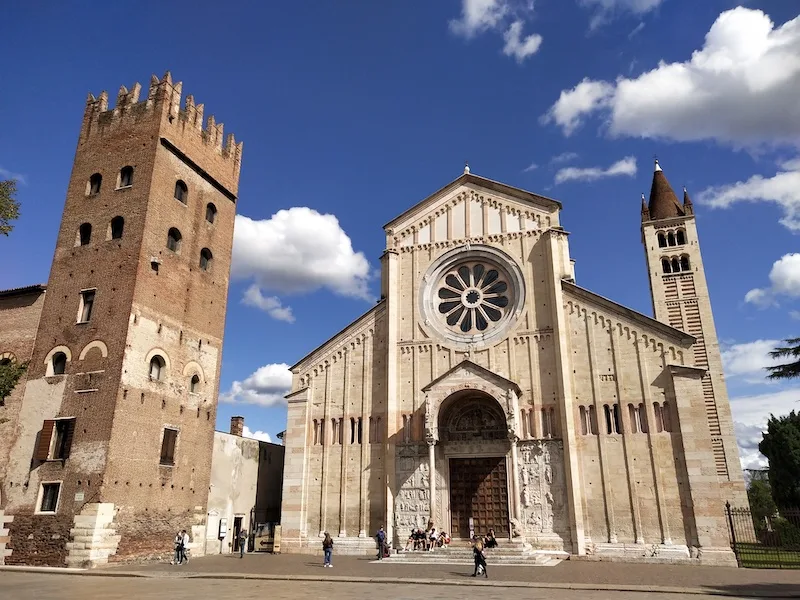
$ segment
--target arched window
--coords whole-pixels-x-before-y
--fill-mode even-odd
[[[200,390],[200,380],[199,375],[193,374],[190,380],[190,384],[189,389],[190,393],[198,393]]]
[[[640,403],[637,408],[640,432],[644,433],[649,433],[649,428],[645,405],[642,403]]]
[[[654,432],[659,433],[664,431],[664,423],[662,407],[658,402],[654,402],[653,405],[655,421],[656,428]]]
[[[95,195],[99,193],[101,189],[102,179],[102,174],[96,173],[90,177],[87,188],[87,196]]]
[[[667,236],[668,247],[669,246],[674,246],[676,245],[675,241],[675,237],[673,232],[669,232]]]
[[[661,262],[662,262],[662,267],[663,273],[667,274],[671,273],[671,267],[670,262],[668,259],[664,258]]]
[[[162,380],[166,373],[166,364],[164,358],[159,355],[152,356],[150,363],[150,367],[149,376],[150,380],[157,381]]]
[[[582,435],[588,435],[589,429],[588,416],[588,412],[585,406],[579,406],[579,416],[581,432]]]
[[[65,373],[66,366],[67,362],[67,355],[63,352],[56,352],[52,358],[52,363],[53,375],[61,375]]]
[[[130,166],[125,166],[120,170],[119,179],[119,183],[118,187],[123,188],[132,186],[134,169]]]
[[[319,444],[319,423],[317,419],[313,419],[313,444],[315,445]]]
[[[671,405],[669,401],[665,401],[662,406],[662,410],[663,428],[665,432],[673,432],[672,422]]]
[[[110,227],[111,235],[111,239],[121,239],[123,235],[124,225],[124,218],[120,216],[116,216],[111,220]]]
[[[677,245],[683,245],[686,243],[686,239],[684,230],[679,229],[676,233],[676,239]]]
[[[175,185],[174,194],[174,198],[185,204],[187,203],[188,199],[188,188],[186,184],[182,180],[178,180]]]
[[[200,260],[199,265],[201,270],[206,271],[210,268],[212,263],[213,257],[211,251],[207,248],[203,248],[200,253]]]
[[[664,234],[660,232],[657,237],[658,237],[658,243],[659,247],[665,247],[667,246],[667,242]]]
[[[351,417],[350,420],[350,443],[351,445],[356,443],[356,422],[355,418]]]
[[[680,262],[681,270],[684,271],[688,271],[690,270],[690,266],[689,259],[688,255],[684,255],[680,257]]]
[[[79,245],[83,246],[89,244],[91,240],[92,226],[88,223],[82,223],[79,228]]]
[[[3,357],[0,361],[0,366],[8,366],[12,364],[12,359],[7,357]]]
[[[180,231],[175,228],[170,228],[168,232],[167,247],[170,250],[176,253],[180,251],[182,237]]]
[[[622,432],[620,418],[619,405],[615,404],[612,406],[606,404],[604,407],[604,412],[606,423],[606,428],[607,434],[618,434]]]
[[[630,428],[632,433],[638,433],[640,429],[638,421],[638,412],[636,408],[635,408],[633,404],[628,404],[629,413],[629,417],[631,425]]]
[[[673,258],[671,262],[672,272],[676,273],[681,271],[680,270],[680,266],[679,261],[677,258]]]
[[[590,431],[592,435],[598,435],[598,425],[596,411],[595,406],[591,405],[589,408],[589,419]]]
[[[217,215],[217,210],[216,206],[212,203],[208,203],[206,208],[206,212],[205,217],[206,221],[210,223],[214,223]]]

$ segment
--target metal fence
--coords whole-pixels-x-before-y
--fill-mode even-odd
[[[800,509],[796,508],[781,510],[773,516],[754,515],[749,508],[736,508],[726,502],[726,512],[732,547],[740,567],[765,568],[800,569]]]

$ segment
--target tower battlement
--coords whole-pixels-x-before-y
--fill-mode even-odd
[[[230,133],[225,138],[223,123],[218,123],[213,115],[207,118],[204,125],[204,105],[195,103],[193,95],[187,95],[183,108],[181,108],[182,82],[174,82],[168,70],[162,78],[152,75],[146,97],[140,101],[142,86],[137,82],[129,89],[124,85],[119,88],[115,105],[110,109],[108,92],[103,90],[97,98],[90,92],[87,99],[80,139],[81,143],[98,134],[103,135],[115,129],[136,125],[141,126],[144,121],[153,119],[154,126],[160,127],[162,123],[180,137],[194,136],[193,146],[199,141],[225,160],[231,160],[235,165],[234,169],[238,172],[243,149],[243,142],[236,142],[234,134]]]

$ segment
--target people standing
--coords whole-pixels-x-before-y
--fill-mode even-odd
[[[190,542],[189,536],[185,528],[181,533],[182,542],[181,549],[181,562],[185,564],[189,562],[189,558],[187,553],[188,551],[188,546]]]
[[[482,571],[485,577],[488,578],[488,574],[484,551],[483,550],[483,544],[476,536],[473,540],[474,570],[472,577],[477,577],[480,571]]]
[[[177,531],[173,542],[174,544],[174,557],[170,564],[175,565],[181,564],[182,555],[183,539],[182,533]]]
[[[244,529],[240,529],[238,539],[240,555],[240,559],[243,558],[246,549],[248,538],[246,531]]]
[[[378,552],[378,560],[382,560],[384,557],[386,539],[386,535],[383,526],[381,526],[378,531],[376,535],[376,540]]]
[[[332,562],[333,540],[327,531],[324,534],[324,538],[322,544],[324,555],[324,567],[332,568]]]

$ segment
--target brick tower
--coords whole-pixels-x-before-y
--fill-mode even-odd
[[[203,542],[242,144],[229,134],[223,145],[223,126],[210,117],[203,129],[203,106],[189,96],[181,109],[181,87],[167,72],[161,80],[154,76],[142,101],[138,82],[130,91],[121,86],[114,108],[110,110],[107,93],[88,97],[43,307],[2,492],[6,515],[11,515],[9,564],[86,565],[165,552],[178,529],[189,530],[199,552]]]
[[[697,340],[692,348],[694,365],[706,370],[701,380],[704,403],[717,477],[722,488],[723,498],[739,506],[747,506],[747,500],[722,365],[720,352],[702,258],[693,206],[688,194],[684,188],[683,203],[678,200],[657,160],[648,203],[642,195],[642,239],[645,249],[655,319],[692,335]]]

